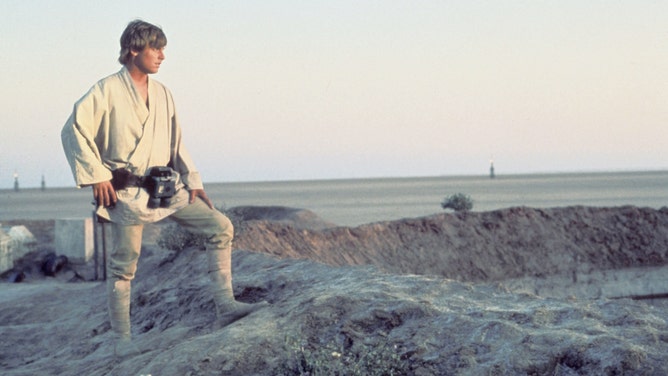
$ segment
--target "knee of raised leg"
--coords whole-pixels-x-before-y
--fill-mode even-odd
[[[208,228],[207,232],[209,235],[209,243],[217,244],[222,243],[226,243],[232,241],[234,234],[234,228],[230,220],[224,215],[220,215],[217,219],[215,225]]]
[[[221,216],[221,218],[219,222],[220,226],[220,231],[222,235],[231,238],[234,236],[234,227],[231,221],[225,216]]]

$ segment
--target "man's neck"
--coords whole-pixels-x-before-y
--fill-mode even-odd
[[[139,69],[135,65],[129,64],[126,67],[137,90],[147,107],[149,106],[148,97],[148,75]]]
[[[148,74],[147,74],[143,72],[134,65],[130,64],[129,63],[126,67],[135,85],[140,88],[141,87],[146,87],[148,82]]]

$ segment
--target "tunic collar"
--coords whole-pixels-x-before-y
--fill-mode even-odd
[[[156,96],[152,94],[154,85],[152,80],[148,76],[148,100],[149,106],[148,108],[133,81],[127,68],[123,66],[119,74],[128,90],[135,112],[141,124],[145,124],[150,115],[150,109],[154,107],[153,100]]]

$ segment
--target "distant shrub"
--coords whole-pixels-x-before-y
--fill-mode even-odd
[[[457,193],[445,198],[441,205],[443,209],[451,209],[457,212],[467,212],[473,208],[473,202],[470,196],[466,195],[462,193]]]

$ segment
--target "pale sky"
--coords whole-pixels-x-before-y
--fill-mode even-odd
[[[127,23],[137,17],[161,26],[167,35],[166,60],[154,78],[168,86],[174,95],[186,143],[206,182],[457,175],[486,175],[492,158],[498,174],[583,171],[668,170],[668,1],[506,0],[483,1],[467,0],[392,0],[176,1],[4,0],[0,1],[0,188],[12,188],[15,170],[23,187],[38,187],[43,174],[48,186],[75,186],[60,143],[60,131],[76,101],[99,79],[118,71],[119,38]]]

